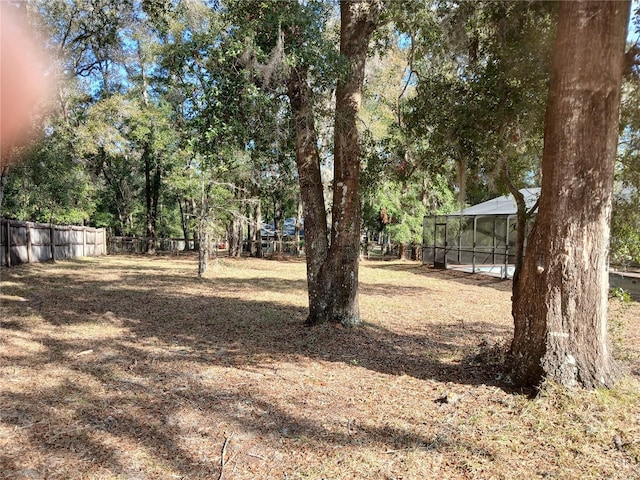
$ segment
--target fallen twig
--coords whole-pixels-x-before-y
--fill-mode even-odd
[[[233,435],[232,433],[229,437],[225,437],[225,438],[221,451],[220,468],[220,472],[218,478],[218,480],[222,480],[224,471],[224,467],[226,463],[225,460],[226,449],[229,441]]]
[[[406,452],[412,450],[411,446],[407,448],[397,449],[391,450],[387,450],[381,453],[386,454],[392,454],[402,452]]]

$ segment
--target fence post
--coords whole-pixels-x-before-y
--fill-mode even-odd
[[[33,257],[32,245],[31,234],[31,224],[28,222],[26,222],[26,231],[27,253],[27,262],[31,264]]]
[[[50,224],[50,234],[51,254],[51,260],[55,262],[55,226],[52,224]]]

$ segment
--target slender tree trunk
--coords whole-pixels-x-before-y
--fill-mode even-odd
[[[200,211],[199,218],[199,239],[200,239],[198,251],[198,277],[202,278],[208,267],[209,247],[209,238],[208,217],[210,210],[208,202],[208,196],[205,189],[204,180],[202,180],[201,185]]]
[[[181,218],[181,226],[183,231],[183,235],[185,244],[185,250],[189,250],[189,239],[188,226],[187,207],[186,199],[184,202],[184,207],[182,201],[178,196],[178,202],[180,210]]]
[[[116,234],[120,236],[124,236],[126,235],[125,230],[125,220],[123,215],[118,206],[117,207],[116,206],[118,217],[119,228],[118,226],[119,231],[116,231]]]
[[[198,277],[202,278],[208,267],[209,249],[210,242],[209,239],[209,233],[205,226],[206,222],[203,220],[201,220],[200,238],[201,240],[199,245],[198,256]]]
[[[276,200],[274,203],[274,214],[273,218],[274,228],[274,251],[278,253],[283,253],[283,213],[280,204],[280,202]]]
[[[301,232],[303,215],[302,204],[299,199],[296,214],[295,222],[294,245],[294,254],[299,257],[300,254]]]
[[[614,167],[618,136],[618,118],[624,47],[630,8],[630,1],[566,1],[559,4],[559,18],[545,127],[545,142],[542,164],[542,188],[538,214],[529,239],[514,306],[515,333],[511,349],[513,364],[513,379],[517,385],[538,385],[545,377],[568,387],[579,385],[584,387],[611,386],[615,379],[615,369],[607,343],[608,253]]]
[[[262,222],[261,203],[259,198],[258,198],[255,209],[255,237],[256,247],[255,256],[258,258],[263,258],[262,239]]]
[[[9,165],[7,164],[5,165],[0,165],[0,212],[2,211],[2,207],[5,187],[8,180],[9,170]]]
[[[327,321],[327,306],[326,291],[328,286],[322,275],[322,268],[328,254],[328,238],[327,223],[317,138],[313,113],[313,93],[308,83],[306,69],[300,67],[293,70],[288,81],[288,95],[292,109],[296,144],[296,158],[305,226],[305,240],[309,313],[306,322],[309,326]]]
[[[158,176],[160,167],[159,163],[156,158],[156,165],[155,174],[152,178],[153,162],[153,146],[154,130],[152,125],[149,135],[144,144],[143,153],[145,172],[145,188],[146,210],[146,234],[147,240],[146,249],[146,253],[151,254],[155,254],[155,245],[158,195],[159,189],[159,180]],[[138,43],[138,59],[141,65],[142,87],[142,101],[146,109],[148,107],[147,78],[140,43]]]
[[[156,165],[152,185],[152,194],[151,217],[153,233],[153,237],[155,238],[157,234],[157,230],[159,218],[159,214],[160,194],[162,178],[162,167],[160,163],[159,159],[156,159]]]
[[[235,236],[235,217],[228,222],[227,228],[228,251],[227,253],[229,257],[233,257],[236,255],[234,250],[236,241]]]
[[[147,239],[145,249],[146,253],[152,254],[155,253],[154,247],[154,243],[155,232],[153,224],[152,211],[152,177],[151,146],[149,143],[145,143],[142,156],[144,160],[145,180],[145,191],[146,235]]]
[[[527,211],[525,197],[515,185],[510,177],[508,165],[506,159],[503,160],[502,176],[503,180],[510,192],[513,196],[517,206],[516,221],[516,240],[515,263],[513,278],[513,304],[517,304],[516,297],[519,291],[518,287],[520,275],[524,258],[524,252],[526,237],[526,227],[531,215],[536,207],[532,207],[531,211]]]
[[[370,255],[369,249],[369,245],[371,236],[370,230],[367,228],[365,231],[365,240],[363,248],[363,257],[368,259]]]
[[[193,244],[193,248],[196,252],[200,247],[200,238],[198,229],[198,225],[194,222],[192,226],[193,230],[192,232]],[[189,208],[190,216],[195,219],[197,216],[197,206],[195,197],[189,200]]]
[[[255,257],[255,242],[254,238],[255,234],[254,232],[255,222],[255,207],[252,203],[248,203],[246,210],[247,220],[247,228],[246,232],[247,244],[248,253],[250,257]]]

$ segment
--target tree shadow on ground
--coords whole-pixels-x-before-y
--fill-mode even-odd
[[[230,432],[241,432],[233,440],[227,453],[229,458],[245,454],[244,462],[261,456],[250,452],[253,437],[268,438],[286,448],[320,449],[327,444],[340,448],[350,446],[367,447],[391,453],[404,450],[467,452],[471,456],[490,457],[491,453],[478,442],[456,438],[456,431],[443,420],[433,419],[436,433],[430,436],[416,434],[388,423],[381,425],[351,421],[329,425],[309,419],[304,409],[298,409],[293,414],[290,407],[264,400],[258,392],[240,392],[232,386],[212,390],[191,382],[188,387],[174,388],[175,383],[159,381],[143,384],[105,375],[101,370],[92,370],[91,375],[102,384],[102,391],[97,392],[85,386],[66,382],[54,387],[35,389],[28,393],[2,395],[2,422],[27,433],[31,447],[38,457],[64,459],[71,466],[87,462],[100,468],[99,472],[131,478],[168,478],[168,474],[183,478],[222,478],[219,446],[231,439]],[[109,442],[114,438],[132,445],[151,457],[152,471],[145,472],[124,462],[117,442]],[[48,467],[46,463],[28,471],[20,470],[14,457],[4,456],[0,458],[5,478],[48,478]],[[209,426],[181,419],[186,406],[200,412],[204,418],[225,419],[226,431],[217,431]],[[204,450],[190,450],[184,447],[185,432],[195,440],[210,437]],[[161,364],[148,365],[147,378],[162,377],[168,375]],[[464,474],[465,466],[452,465],[453,470]],[[66,470],[67,478],[73,478],[74,470]],[[65,410],[74,410],[73,416],[65,415]]]
[[[228,287],[222,287],[211,281],[206,295],[199,293],[192,295],[155,288],[147,283],[148,279],[142,271],[138,277],[131,273],[118,284],[111,281],[92,280],[80,283],[71,274],[57,275],[55,282],[64,287],[47,293],[48,282],[37,287],[32,283],[30,292],[19,286],[9,287],[10,293],[32,299],[20,305],[26,307],[23,313],[40,315],[53,326],[116,321],[118,326],[125,327],[137,339],[153,338],[168,344],[178,343],[195,351],[214,346],[227,349],[226,361],[239,367],[245,358],[256,356],[277,358],[295,355],[340,362],[349,362],[356,358],[361,366],[386,374],[407,374],[419,379],[435,379],[439,381],[453,381],[468,384],[497,383],[474,366],[462,362],[470,353],[467,346],[480,344],[483,340],[507,337],[510,332],[506,329],[488,322],[474,321],[439,323],[421,334],[403,335],[378,325],[368,324],[352,329],[329,326],[312,329],[303,326],[307,309],[273,301],[250,301],[239,296],[237,286],[273,289],[278,291],[303,290],[304,281],[257,279],[237,281],[221,280]],[[404,293],[412,287],[370,286],[363,284],[364,290],[382,294],[398,290]],[[173,286],[203,286],[197,279],[174,278]],[[440,358],[459,359],[452,363]],[[232,353],[237,346],[242,346],[242,350]],[[14,320],[10,326],[20,328]]]
[[[352,330],[329,325],[311,329],[302,326],[307,309],[280,302],[247,300],[241,296],[242,288],[268,288],[269,279],[262,285],[226,282],[224,289],[211,280],[204,294],[201,280],[160,275],[151,285],[146,269],[129,269],[119,281],[96,279],[78,282],[72,274],[58,274],[53,281],[25,268],[3,272],[7,293],[27,297],[27,303],[5,305],[13,320],[1,324],[23,334],[31,331],[31,341],[41,347],[29,356],[2,358],[15,368],[65,368],[86,383],[72,383],[64,379],[55,385],[1,394],[0,421],[26,432],[31,446],[43,456],[62,455],[83,462],[91,461],[112,473],[136,478],[130,466],[122,463],[116,440],[138,445],[176,475],[209,479],[220,472],[217,451],[207,451],[205,457],[180,445],[179,436],[185,433],[176,423],[186,407],[218,417],[252,435],[273,436],[291,442],[373,445],[389,450],[406,448],[483,450],[480,445],[464,445],[443,435],[425,438],[391,425],[348,425],[340,431],[304,417],[304,412],[295,415],[281,403],[268,402],[254,391],[242,391],[233,386],[209,388],[188,373],[215,366],[250,371],[284,361],[294,363],[306,360],[332,362],[353,370],[362,368],[385,375],[404,376],[449,384],[500,386],[498,366],[479,362],[474,356],[481,351],[471,347],[486,338],[502,338],[509,332],[488,322],[454,322],[437,325],[422,334],[402,334],[371,323]],[[118,329],[123,333],[115,337],[101,339],[80,334],[66,338],[31,330],[31,317],[42,318],[49,326],[76,328],[95,325],[105,330]],[[302,280],[278,285],[279,292],[304,289]],[[222,432],[207,431],[196,435],[209,435],[219,447]],[[1,458],[7,469],[17,471],[15,459]],[[170,277],[178,291],[166,289]],[[193,286],[194,294],[183,293]]]
[[[255,356],[276,358],[298,355],[310,358],[349,363],[356,359],[361,366],[382,373],[396,375],[406,374],[419,379],[431,379],[468,384],[497,384],[493,372],[486,372],[463,360],[472,353],[467,346],[477,345],[485,339],[503,338],[510,334],[506,329],[488,322],[456,322],[436,324],[419,334],[405,335],[370,323],[354,329],[326,326],[310,329],[303,326],[307,309],[276,302],[261,302],[246,300],[240,296],[219,296],[214,284],[207,295],[186,295],[182,292],[140,288],[147,280],[143,271],[138,278],[130,277],[117,286],[111,281],[94,280],[75,284],[71,275],[58,276],[57,280],[64,288],[52,295],[31,292],[31,301],[23,303],[24,313],[40,315],[52,325],[66,325],[102,322],[109,324],[112,320],[129,331],[137,341],[151,338],[168,345],[181,344],[203,358],[202,349],[225,348],[224,363],[240,366],[247,359]],[[278,290],[297,290],[302,287],[302,282],[277,280]],[[226,294],[235,293],[236,281],[227,281]],[[30,296],[19,287],[11,287],[13,293]],[[258,282],[257,288],[269,287],[269,278],[264,284]],[[214,355],[206,361],[217,362],[220,357]],[[21,328],[14,320],[8,327]],[[88,349],[92,345],[83,345],[76,348]]]

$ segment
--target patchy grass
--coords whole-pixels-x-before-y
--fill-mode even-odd
[[[614,349],[628,375],[612,390],[568,393],[549,384],[535,401],[504,388],[499,365],[512,331],[510,316],[510,283],[486,277],[435,271],[410,262],[364,262],[361,267],[361,308],[366,325],[352,330],[329,325],[308,329],[302,326],[306,311],[305,266],[301,261],[218,260],[202,280],[197,280],[195,260],[185,257],[107,257],[46,264],[36,264],[1,270],[0,387],[0,479],[365,479],[427,479],[640,478],[640,305],[611,300]]]

